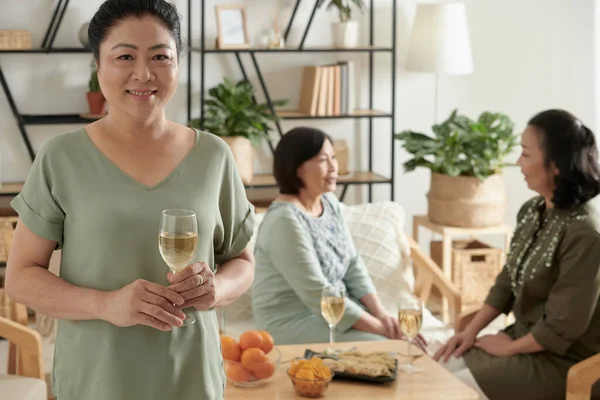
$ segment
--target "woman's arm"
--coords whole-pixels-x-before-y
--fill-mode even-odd
[[[13,300],[37,311],[55,318],[73,320],[83,320],[102,319],[119,326],[129,326],[139,324],[147,325],[162,330],[170,330],[172,325],[180,325],[184,314],[172,304],[183,305],[184,299],[179,294],[161,285],[155,283],[139,280],[115,292],[108,292],[75,286],[48,271],[50,257],[56,246],[56,242],[39,237],[29,230],[23,223],[19,222],[15,231],[13,245],[9,255],[6,280],[7,295]]]
[[[239,256],[228,261],[219,267],[217,272],[214,277],[217,290],[217,298],[214,307],[223,307],[230,304],[236,300],[251,287],[254,279],[254,268],[255,264],[254,255],[248,246]]]
[[[545,350],[536,340],[533,335],[530,333],[516,340],[514,340],[510,347],[511,354],[527,354],[540,352]]]
[[[563,356],[571,345],[586,333],[596,310],[600,297],[600,234],[589,227],[583,226],[568,227],[557,253],[557,258],[559,274],[556,281],[550,291],[544,307],[544,314],[531,329],[532,336],[545,349],[559,355]]]
[[[104,297],[106,293],[96,290],[77,287],[67,282],[48,271],[50,258],[56,246],[56,242],[39,237],[29,230],[23,223],[19,222],[14,233],[14,240],[7,264],[6,281],[6,290],[9,297],[14,301],[25,305],[30,308],[55,318],[79,320],[100,319],[103,312]]]

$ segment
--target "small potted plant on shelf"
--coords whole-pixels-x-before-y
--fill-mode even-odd
[[[89,82],[89,90],[86,95],[89,106],[89,111],[92,116],[99,116],[105,114],[106,110],[106,101],[101,91],[99,83],[97,74],[97,70],[94,68],[92,71],[91,76]]]
[[[269,123],[278,121],[280,119],[271,113],[268,103],[254,103],[254,86],[249,82],[244,80],[236,83],[226,78],[222,82],[208,91],[209,95],[205,102],[204,126],[202,128],[199,119],[190,120],[189,125],[198,129],[203,129],[221,137],[231,148],[243,182],[246,184],[250,183],[253,177],[253,145],[259,145],[263,139],[268,139],[268,134],[272,129]],[[287,104],[288,100],[277,100],[273,102],[273,108]]]
[[[505,114],[484,112],[475,121],[460,115],[454,110],[446,121],[432,126],[433,136],[409,130],[396,134],[395,138],[402,141],[402,147],[414,157],[404,163],[405,172],[411,171],[419,167],[431,169],[431,180],[428,196],[428,216],[434,222],[445,225],[467,227],[481,227],[497,225],[503,222],[506,199],[506,191],[501,169],[508,165],[504,160],[518,144],[513,122]]]
[[[365,7],[364,0],[320,0],[319,7],[328,1],[327,10],[334,8],[338,9],[340,22],[332,24],[332,28],[333,46],[336,48],[354,48],[358,46],[359,29],[359,25],[357,21],[352,20],[352,8],[353,6],[362,11]]]

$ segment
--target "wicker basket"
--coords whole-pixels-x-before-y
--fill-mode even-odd
[[[428,216],[431,221],[441,225],[473,228],[478,227],[486,227],[498,225],[504,221],[506,197],[505,183],[502,175],[493,175],[482,181],[475,177],[459,176],[454,177],[446,175],[432,173],[430,189],[427,195],[428,203]]]
[[[31,49],[31,40],[29,31],[23,30],[0,30],[0,50],[10,50]]]
[[[504,257],[503,251],[476,240],[469,241],[454,241],[452,245],[452,281],[457,287],[461,294],[462,303],[464,306],[481,305],[487,296],[490,288],[492,287],[499,272],[501,271]],[[431,257],[439,266],[443,266],[442,251],[442,243],[438,240],[431,242]]]

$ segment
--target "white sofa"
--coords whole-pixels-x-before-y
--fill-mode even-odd
[[[412,293],[414,288],[414,277],[410,255],[410,250],[408,241],[404,231],[405,214],[401,206],[393,202],[385,202],[369,203],[358,205],[342,206],[343,213],[358,252],[363,259],[380,297],[385,307],[394,314],[397,312],[397,304],[403,294]],[[226,334],[237,337],[244,331],[257,328],[252,317],[251,302],[251,290],[225,309],[224,314]],[[428,310],[424,310],[422,334],[429,341],[445,341],[454,331],[432,315]],[[257,214],[257,223],[254,234],[253,243],[264,214]]]

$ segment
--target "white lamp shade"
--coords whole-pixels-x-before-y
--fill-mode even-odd
[[[418,4],[416,15],[411,34],[406,65],[407,70],[442,74],[463,75],[472,73],[474,68],[471,51],[471,46],[464,1],[451,1],[450,2],[428,3]]]

